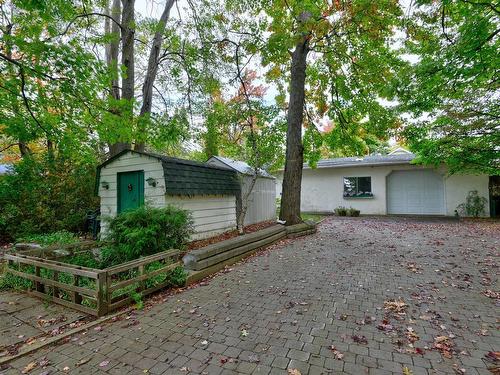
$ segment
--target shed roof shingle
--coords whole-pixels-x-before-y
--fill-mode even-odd
[[[182,195],[186,196],[199,195],[235,195],[239,193],[240,187],[237,177],[236,172],[230,169],[209,165],[205,163],[165,156],[158,154],[128,150],[124,150],[100,165],[97,170],[96,189],[97,193],[100,174],[100,170],[105,166],[111,163],[122,155],[129,152],[135,153],[155,158],[161,161],[164,172],[166,194],[171,195]]]

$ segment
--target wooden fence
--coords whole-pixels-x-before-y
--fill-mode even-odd
[[[170,250],[102,270],[73,265],[53,260],[45,259],[22,254],[5,254],[4,257],[8,262],[7,272],[28,281],[27,293],[95,316],[102,316],[129,303],[138,297],[143,297],[169,285],[170,281],[168,275],[174,269],[182,265],[179,261],[180,251],[176,250]]]

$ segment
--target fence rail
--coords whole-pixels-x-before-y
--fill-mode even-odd
[[[7,272],[29,281],[28,293],[35,296],[75,309],[94,316],[101,316],[128,304],[134,300],[133,295],[142,297],[164,288],[169,285],[168,274],[183,263],[179,262],[180,250],[169,250],[102,270],[73,265],[53,260],[40,258],[23,254],[5,254],[5,258],[8,262]]]

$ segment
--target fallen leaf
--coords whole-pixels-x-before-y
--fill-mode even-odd
[[[413,373],[409,368],[405,366],[404,368],[403,366],[403,375],[413,375]]]
[[[248,336],[248,331],[246,329],[242,329],[244,330],[241,330],[241,336],[246,337]]]
[[[76,367],[78,367],[89,362],[91,359],[91,357],[86,358],[82,359],[76,363]]]
[[[485,353],[485,358],[490,361],[495,363],[496,362],[500,361],[500,351],[491,351],[486,354]]]
[[[106,360],[104,362],[103,360],[100,364],[99,362],[99,367],[107,367],[105,366],[109,365],[110,361]]]
[[[38,366],[37,362],[31,362],[27,364],[22,371],[22,374],[26,374],[33,370],[34,369]]]
[[[344,356],[345,355],[338,350],[336,348],[333,344],[330,348],[334,355],[337,360],[342,360]]]
[[[288,369],[288,375],[302,375],[300,371],[297,369]]]
[[[359,344],[367,345],[368,343],[368,342],[365,336],[355,335],[354,335],[350,337],[354,340],[353,341]]]

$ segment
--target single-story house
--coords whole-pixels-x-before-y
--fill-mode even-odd
[[[193,219],[195,232],[191,239],[198,239],[210,237],[236,228],[236,200],[240,192],[240,185],[236,172],[233,170],[203,163],[144,152],[124,150],[103,163],[97,168],[96,185],[96,193],[101,198],[100,209],[102,218],[111,217],[128,209],[132,209],[146,203],[153,207],[162,207],[171,204],[190,211]],[[105,233],[107,221],[103,220],[100,230]]]
[[[244,225],[249,225],[265,221],[274,220],[276,217],[276,178],[264,170],[259,168],[257,171],[257,177],[254,185],[249,195],[248,192],[256,170],[244,162],[231,159],[219,156],[213,156],[207,162],[207,164],[231,169],[237,172],[241,186],[241,196],[248,196],[247,211],[245,216]]]
[[[489,187],[493,178],[486,175],[455,174],[449,175],[445,167],[435,168],[412,164],[415,155],[401,148],[388,155],[378,155],[320,160],[314,169],[305,164],[303,169],[301,199],[301,211],[306,212],[330,213],[337,207],[352,207],[359,210],[364,214],[384,215],[388,214],[441,215],[453,216],[458,206],[466,201],[468,193],[474,190],[489,201],[485,208],[485,215],[490,216],[490,203],[499,204],[490,196]],[[277,178],[277,197],[281,195],[283,171],[279,171]]]

